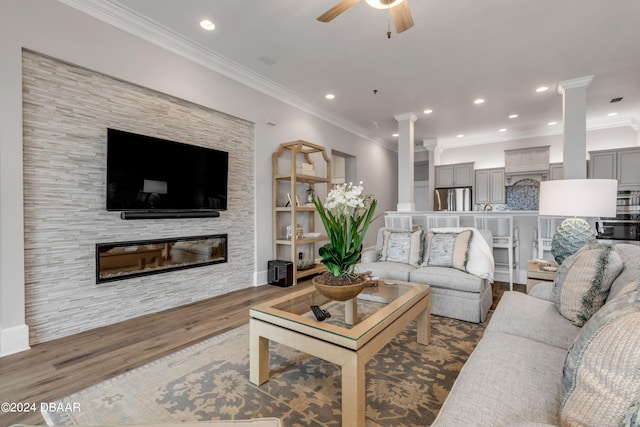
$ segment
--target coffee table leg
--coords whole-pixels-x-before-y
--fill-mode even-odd
[[[430,311],[430,307],[421,312],[416,319],[417,325],[417,343],[424,345],[429,345],[431,338],[431,330]]]
[[[366,387],[365,374],[365,361],[361,360],[355,352],[348,362],[341,366],[342,384],[342,426],[365,427],[365,422]]]
[[[357,320],[357,297],[349,300],[345,301],[345,323],[349,325],[354,325]]]
[[[258,330],[260,325],[255,320],[251,319],[250,322],[250,381],[256,385],[260,385],[266,382],[269,378],[269,340],[261,336],[260,335]]]

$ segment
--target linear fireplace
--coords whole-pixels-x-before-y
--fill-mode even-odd
[[[227,262],[227,234],[212,235],[136,241],[101,243],[96,244],[96,284],[100,283],[177,270]]]

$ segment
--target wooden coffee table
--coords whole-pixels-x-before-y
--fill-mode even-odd
[[[431,339],[430,308],[430,289],[428,285],[407,282],[393,281],[394,285],[385,285],[382,281],[378,287],[365,289],[358,298],[345,302],[345,319],[331,318],[321,322],[317,321],[309,309],[311,305],[325,306],[330,301],[312,288],[292,292],[287,295],[250,308],[250,381],[258,386],[269,380],[269,341],[272,340],[341,366],[342,390],[342,426],[365,426],[365,364],[413,320],[417,319],[417,343],[428,345]],[[367,316],[357,317],[358,306],[365,299],[382,302],[377,310]]]

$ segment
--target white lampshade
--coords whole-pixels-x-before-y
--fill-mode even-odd
[[[540,186],[540,193],[539,214],[548,216],[605,217],[614,217],[616,213],[617,193],[617,180],[609,179],[566,179],[562,180],[543,181]]]

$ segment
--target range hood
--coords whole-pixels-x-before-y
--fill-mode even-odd
[[[533,179],[539,181],[544,181],[548,179],[549,175],[549,146],[541,146],[519,149],[505,150],[505,180],[508,185],[512,184],[521,179]]]

